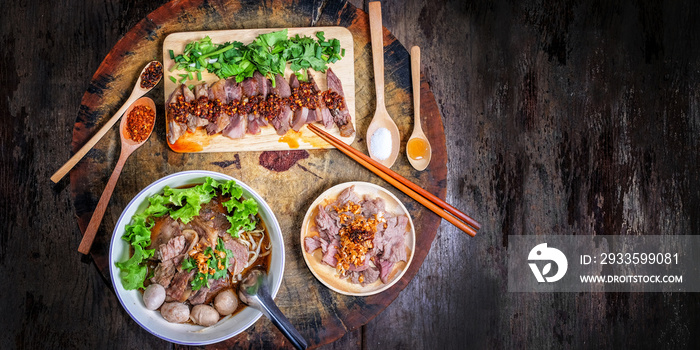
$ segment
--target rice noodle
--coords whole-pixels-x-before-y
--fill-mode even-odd
[[[242,244],[246,246],[249,250],[250,248],[250,243],[246,240],[244,240],[240,238],[238,238],[237,241]]]
[[[265,237],[265,232],[261,227],[250,231],[239,231],[239,236],[236,240],[247,247],[248,251],[248,258],[244,267],[245,269],[253,265],[258,258],[266,256],[270,254],[271,242],[269,242],[263,249],[263,241]],[[267,250],[262,254],[260,254],[261,249]],[[240,277],[238,277],[239,281]]]
[[[267,250],[263,255],[259,254],[262,247],[262,243],[265,235],[264,230],[257,229],[252,231],[246,232],[246,236],[249,240],[249,257],[247,262],[245,266],[246,268],[252,265],[259,257],[266,256],[270,253],[271,244],[268,244],[265,249]]]

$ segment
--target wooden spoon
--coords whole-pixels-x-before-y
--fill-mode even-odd
[[[150,64],[159,61],[151,61],[142,70],[131,94],[122,106],[92,138],[84,144],[82,148],[76,153],[60,168],[50,178],[55,184],[59,181],[84,157],[87,152],[91,150],[94,146],[112,127],[123,114],[130,105],[139,98],[148,92],[159,83],[160,79],[154,83],[152,87],[148,88],[142,88],[141,83],[143,74]]]
[[[417,45],[411,48],[411,64],[414,110],[414,129],[407,143],[406,150],[408,159],[410,163],[416,170],[421,171],[425,169],[430,162],[432,153],[430,144],[421,127],[420,110],[420,49]]]
[[[155,115],[156,108],[153,100],[147,97],[142,97],[133,103],[126,112],[120,124],[121,152],[119,159],[94,211],[85,233],[79,246],[78,251],[83,254],[88,254],[97,231],[101,223],[104,214],[122,169],[128,157],[138,148],[146,142],[152,133],[155,120],[151,126],[147,136],[142,142],[136,142],[129,138],[129,133],[127,130],[127,122],[129,113],[137,106],[145,106],[151,109]]]
[[[396,125],[388,113],[385,106],[384,89],[383,31],[382,28],[381,5],[379,1],[369,2],[369,13],[371,37],[373,63],[376,94],[376,109],[375,114],[367,130],[366,136],[368,151],[371,158],[376,160],[386,167],[391,167],[397,158],[400,146],[400,135]],[[390,142],[386,142],[391,148],[387,155],[383,155],[387,150],[380,148],[377,149],[378,152],[373,152],[372,145],[373,142],[380,142],[379,135],[388,134],[383,129],[375,136],[375,132],[382,128],[386,129],[390,137]],[[383,159],[377,156],[384,156]],[[384,141],[389,141],[385,137]]]

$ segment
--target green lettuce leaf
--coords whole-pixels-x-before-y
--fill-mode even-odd
[[[154,255],[154,249],[145,250],[139,245],[134,245],[134,253],[131,258],[124,262],[118,262],[114,264],[121,270],[120,274],[123,285],[126,290],[141,289],[145,289],[143,282],[145,281],[147,274],[147,268],[143,262]]]
[[[229,211],[230,215],[226,215],[231,227],[226,231],[234,237],[239,237],[239,230],[249,231],[255,229],[256,222],[250,218],[256,214],[257,214],[258,210],[257,202],[250,198],[241,202],[233,199],[222,203],[223,206]]]

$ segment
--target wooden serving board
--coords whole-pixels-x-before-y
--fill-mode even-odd
[[[177,152],[225,152],[304,149],[334,148],[304,126],[299,132],[291,130],[282,136],[278,135],[272,125],[262,127],[261,133],[256,135],[247,134],[241,139],[231,139],[220,134],[208,135],[202,127],[194,133],[187,132],[173,144],[168,143],[171,149]],[[180,74],[187,74],[185,70],[169,70],[176,65],[170,57],[170,49],[177,56],[183,52],[187,44],[208,36],[217,44],[236,41],[246,44],[251,43],[259,35],[281,30],[285,28],[265,28],[263,29],[251,29],[181,32],[168,35],[163,42],[163,61],[165,69],[164,86],[164,100],[167,105],[170,94],[180,85]],[[288,28],[289,38],[297,35],[315,38],[316,32],[323,31],[326,39],[338,39],[342,49],[345,49],[345,56],[340,60],[328,65],[342,82],[346,103],[352,118],[353,127],[356,127],[355,104],[354,53],[352,32],[343,27],[305,27],[303,28]],[[199,85],[203,81],[210,84],[220,79],[214,74],[203,71],[201,81],[193,74],[194,79],[185,81],[186,85]],[[326,73],[309,70],[322,91],[327,89]],[[340,137],[338,126],[334,126],[329,132],[350,145],[354,140],[356,133],[348,137]],[[288,64],[284,75],[288,82],[292,72]],[[175,77],[179,82],[172,82],[169,76]]]
[[[228,174],[248,184],[266,200],[278,218],[285,242],[285,272],[280,291],[275,300],[281,310],[313,347],[331,342],[369,322],[387,307],[416,275],[430,249],[441,221],[439,217],[335,149],[272,151],[176,153],[167,145],[165,123],[157,121],[152,137],[128,159],[118,182],[91,251],[96,266],[109,282],[108,249],[113,229],[124,208],[140,190],[161,177],[184,170],[210,170]],[[357,137],[352,146],[366,154],[365,134],[376,106],[368,17],[365,12],[345,2],[329,2],[321,8],[317,2],[284,0],[272,2],[227,0],[213,2],[200,0],[171,1],[146,17],[126,34],[112,49],[95,73],[83,97],[73,132],[73,152],[77,151],[126,100],[143,66],[156,57],[163,57],[163,42],[170,33],[211,30],[258,28],[286,28],[319,26],[343,26],[353,34],[354,56],[344,57],[354,59],[355,79],[356,113]],[[346,296],[332,291],[315,278],[303,260],[299,236],[305,212],[319,195],[335,185],[350,181],[366,181],[382,186],[400,199],[412,216],[416,235],[414,258],[399,281],[390,288],[378,294],[365,297]],[[401,137],[401,154],[392,169],[443,200],[446,194],[447,156],[444,130],[439,108],[427,82],[423,79],[420,87],[423,127],[433,147],[433,156],[429,167],[422,172],[414,171],[405,156],[405,146],[413,126],[413,112],[409,53],[388,30],[384,29],[385,88],[387,109],[398,126]],[[70,173],[71,196],[80,230],[84,231],[120,153],[118,131],[114,127]],[[246,331],[233,338],[208,348],[289,348],[290,344],[269,320],[262,318]],[[148,95],[156,101],[157,119],[164,117],[163,85],[158,85]],[[123,326],[139,334],[146,333],[124,313]],[[102,295],[105,300],[118,305],[115,295]],[[405,325],[386,325],[387,332]],[[428,281],[412,281],[425,286]],[[161,341],[153,336],[153,344]]]

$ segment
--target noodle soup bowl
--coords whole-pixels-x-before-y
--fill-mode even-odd
[[[242,188],[244,198],[253,198],[257,203],[260,216],[266,226],[271,246],[269,273],[272,297],[275,297],[280,287],[284,271],[285,256],[283,239],[278,221],[268,204],[252,188],[228,175],[209,171],[184,171],[163,177],[149,185],[137,194],[124,209],[114,229],[109,248],[109,265],[111,280],[119,301],[133,320],[150,333],[169,342],[186,345],[202,345],[220,342],[237,335],[253,325],[262,315],[260,311],[247,307],[231,316],[226,316],[213,326],[205,327],[189,323],[170,323],[163,318],[158,310],[154,311],[145,308],[141,291],[124,289],[120,274],[120,269],[114,263],[126,261],[130,256],[130,244],[122,239],[126,225],[130,224],[133,216],[144,211],[149,204],[148,198],[156,194],[160,194],[166,186],[173,188],[203,183],[208,176],[218,181],[235,180]]]

